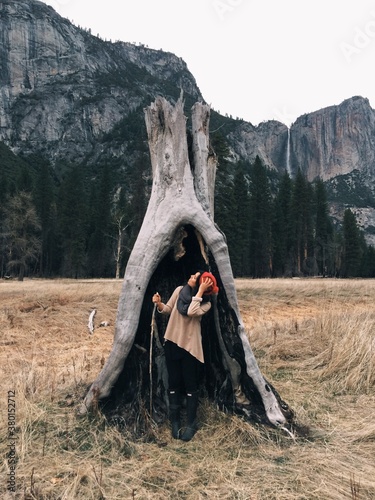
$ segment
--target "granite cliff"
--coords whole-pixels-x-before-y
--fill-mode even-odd
[[[279,171],[288,170],[293,175],[299,167],[310,181],[319,178],[326,181],[338,176],[348,174],[354,171],[358,171],[374,176],[375,168],[375,113],[366,98],[356,96],[346,100],[339,105],[326,108],[301,116],[291,125],[290,130],[282,123],[275,121],[263,122],[256,127],[243,121],[229,134],[235,153],[241,157],[252,161],[258,154],[269,167]]]
[[[143,107],[147,105],[160,93],[171,99],[176,99],[182,89],[187,100],[192,102],[203,100],[194,78],[182,60],[172,54],[120,42],[116,43],[106,42],[73,25],[44,3],[33,0],[1,0],[0,8],[0,139],[12,147],[15,152],[36,152],[45,154],[53,161],[59,158],[70,161],[81,161],[90,156],[93,163],[103,154],[103,142],[107,134],[137,110],[143,120]],[[125,135],[121,145],[109,145],[105,154],[118,156],[126,151],[127,139]]]
[[[348,174],[354,170],[365,171],[369,174],[374,173],[375,163],[375,112],[370,106],[368,99],[357,96],[346,100],[337,106],[333,106],[299,117],[291,128],[291,147],[294,165],[299,165],[311,181],[318,176],[324,180],[328,180],[339,175]]]
[[[252,161],[256,155],[260,156],[268,167],[281,173],[287,170],[292,177],[299,168],[310,182],[320,178],[325,182],[329,196],[331,216],[341,222],[345,208],[351,207],[356,214],[358,223],[365,230],[367,242],[375,245],[375,112],[367,99],[360,96],[354,96],[337,105],[328,107],[299,117],[291,126],[289,130],[284,124],[274,121],[263,122],[256,127],[246,122],[238,123],[228,135],[234,156]]]

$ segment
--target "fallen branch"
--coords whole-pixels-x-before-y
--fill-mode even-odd
[[[96,313],[96,309],[92,310],[89,316],[88,327],[90,334],[93,334],[94,330],[94,318]]]

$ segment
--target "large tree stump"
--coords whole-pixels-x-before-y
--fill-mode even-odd
[[[275,426],[283,426],[292,420],[292,412],[261,374],[248,339],[241,316],[225,237],[214,222],[214,189],[217,161],[209,143],[209,107],[200,103],[193,105],[191,132],[187,132],[182,95],[174,107],[163,98],[158,98],[145,110],[145,114],[153,174],[153,186],[145,218],[127,265],[118,307],[113,348],[103,368],[89,390],[80,409],[83,414],[101,401],[132,403],[138,398],[151,402],[150,411],[160,415],[167,410],[166,377],[161,343],[166,319],[158,314],[154,320],[155,343],[150,334],[152,311],[151,295],[158,291],[166,302],[176,286],[186,283],[188,276],[200,269],[210,269],[217,277],[220,290],[211,310],[202,320],[202,331],[205,354],[204,386],[208,396],[227,411],[234,411],[260,422],[267,422]]]

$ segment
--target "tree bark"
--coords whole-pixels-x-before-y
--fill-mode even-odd
[[[214,189],[217,161],[209,142],[209,124],[210,108],[198,102],[192,107],[191,132],[187,131],[182,95],[174,107],[161,97],[144,110],[152,165],[153,183],[151,195],[142,226],[127,265],[118,307],[113,348],[102,370],[90,388],[80,409],[81,414],[87,412],[99,401],[110,400],[119,384],[122,402],[131,402],[137,395],[159,403],[160,412],[167,405],[165,373],[161,343],[165,319],[157,316],[153,321],[158,333],[154,347],[149,333],[152,310],[151,295],[158,291],[166,301],[175,287],[186,282],[188,276],[199,269],[209,269],[216,275],[220,288],[219,296],[213,302],[213,313],[202,321],[205,356],[205,386],[209,397],[213,399],[224,409],[237,412],[249,418],[281,427],[292,420],[292,412],[261,374],[249,342],[241,316],[225,237],[214,222]],[[150,348],[155,350],[155,362],[151,370],[148,355]],[[156,384],[149,383],[147,370],[158,380]],[[154,393],[150,393],[150,385]]]

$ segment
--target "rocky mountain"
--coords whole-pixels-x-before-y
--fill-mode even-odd
[[[325,182],[329,194],[331,214],[336,221],[341,221],[345,208],[351,207],[356,214],[358,222],[365,232],[368,243],[375,244],[375,110],[371,108],[368,99],[358,96],[346,100],[339,105],[329,107],[301,116],[291,125],[290,129],[280,122],[273,121],[263,122],[257,127],[245,122],[239,123],[227,134],[235,156],[252,161],[257,154],[262,158],[265,164],[281,173],[286,170],[293,176],[299,168],[310,182],[319,177]]]
[[[73,25],[44,3],[34,0],[1,0],[0,8],[0,139],[12,147],[14,151],[43,153],[53,160],[63,158],[67,161],[85,161],[97,162],[106,148],[105,154],[118,156],[126,152],[128,139],[125,135],[121,145],[114,144],[104,148],[103,143],[108,141],[108,135],[130,118],[134,121],[134,111],[143,121],[143,108],[161,93],[170,99],[177,99],[182,88],[187,101],[192,103],[202,98],[194,78],[183,61],[172,54],[120,42],[116,43],[106,42]]]
[[[357,170],[370,175],[375,173],[375,112],[370,106],[368,99],[357,96],[346,100],[338,106],[333,106],[299,117],[291,128],[291,140],[292,162],[294,168],[299,165],[311,181],[318,176],[325,181],[341,175],[345,175]]]
[[[60,161],[83,164],[94,171],[97,164],[110,162],[119,171],[131,168],[140,149],[147,155],[147,145],[143,110],[160,94],[174,102],[183,90],[187,116],[192,104],[197,101],[204,101],[194,77],[189,71],[184,61],[172,54],[129,43],[105,41],[78,27],[60,16],[49,6],[36,0],[0,0],[0,139],[16,153],[40,155],[49,159],[57,169]],[[289,127],[277,121],[264,122],[256,126],[242,120],[235,120],[212,113],[212,129],[220,122],[221,132],[229,146],[234,159],[253,160],[258,154],[268,167],[281,173],[287,170],[292,176],[299,167],[310,181],[318,177],[325,181],[329,192],[332,215],[340,219],[346,206],[354,207],[369,241],[375,244],[375,112],[364,97],[353,97],[340,104],[301,116]]]
[[[242,122],[229,134],[235,153],[240,157],[253,160],[257,154],[263,159],[268,166],[279,171],[287,170],[293,175],[299,167],[311,182],[318,177],[325,181],[342,175],[346,175],[356,170],[371,176],[375,170],[375,111],[371,107],[367,98],[356,96],[346,100],[339,105],[326,108],[301,116],[291,125],[290,129],[280,122],[274,121],[266,121],[255,127],[248,123]]]

